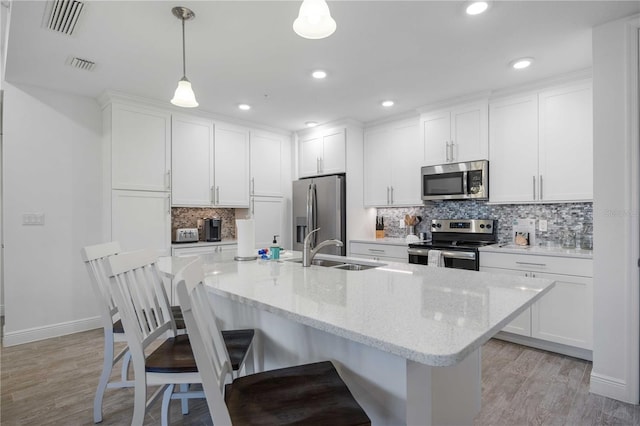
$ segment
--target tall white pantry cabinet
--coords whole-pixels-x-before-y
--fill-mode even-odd
[[[119,241],[123,250],[132,250],[144,248],[153,248],[161,255],[170,255],[171,198],[171,113],[157,109],[112,101],[103,108],[104,136],[104,158],[105,206],[109,206],[104,214],[109,214],[106,239]]]

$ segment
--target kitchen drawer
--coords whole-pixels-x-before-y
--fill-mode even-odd
[[[565,257],[547,256],[520,254],[504,253],[480,252],[480,267],[487,267],[537,272],[541,272],[588,277],[593,277],[593,264],[592,259],[585,259]]]
[[[389,257],[397,261],[401,261],[408,262],[408,255],[407,251],[408,247],[407,245],[398,245],[382,244],[370,243],[350,242],[350,253],[355,256],[362,255],[381,259],[382,260],[390,260]]]
[[[190,256],[203,254],[218,253],[224,251],[237,249],[237,244],[234,243],[230,244],[224,244],[206,245],[195,247],[190,247],[180,248],[172,247],[172,255],[177,257],[186,256]]]

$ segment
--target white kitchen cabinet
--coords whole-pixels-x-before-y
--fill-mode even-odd
[[[213,203],[213,187],[214,131],[213,121],[195,117],[173,114],[172,119],[172,205],[179,206],[210,207]]]
[[[369,131],[364,136],[364,205],[368,207],[397,206],[405,205],[414,206],[422,203],[420,195],[420,167],[422,166],[423,148],[419,135],[419,125],[416,119],[399,122]]]
[[[490,201],[494,203],[584,201],[592,199],[593,177],[592,98],[590,81],[582,81],[546,91],[492,101],[490,105]]]
[[[531,308],[529,307],[506,326],[503,329],[503,331],[524,336],[531,336]],[[481,266],[480,271],[486,272],[507,274],[521,276],[528,276],[529,272],[524,272],[519,270],[501,269],[502,268],[485,267]]]
[[[247,129],[223,123],[215,122],[214,151],[214,183],[213,194],[215,206],[224,207],[249,207],[250,174],[249,163],[249,133]]]
[[[586,350],[592,350],[593,334],[593,263],[591,259],[488,252],[482,252],[480,258],[480,271],[512,274],[538,278],[545,278],[555,280],[555,286],[527,311],[503,330],[541,340]]]
[[[490,153],[489,194],[491,202],[531,202],[537,200],[538,150],[538,121],[537,117],[538,101],[534,94],[490,102]]]
[[[424,165],[431,165],[488,159],[488,110],[487,101],[457,106],[446,110],[430,112],[421,115],[421,123],[422,141],[424,145]]]
[[[346,130],[343,128],[331,130],[325,130],[317,132],[313,132],[303,136],[299,142],[299,176],[304,177],[340,173],[344,173],[346,166]]]
[[[112,190],[112,209],[111,226],[112,230],[111,239],[119,242],[124,252],[128,251],[147,248],[157,250],[159,255],[170,255],[171,244],[170,237],[171,220],[170,201],[170,194],[166,192]]]
[[[593,124],[592,91],[591,82],[589,81],[539,93],[539,198],[544,201],[589,200],[593,199]]]
[[[113,103],[104,108],[106,133],[110,136],[111,162],[110,166],[111,174],[111,188],[116,189],[156,191],[166,191],[170,190],[171,179],[170,175],[171,157],[171,118],[169,112],[127,104]]]
[[[391,244],[389,243],[378,243],[374,241],[369,242],[357,241],[350,241],[349,246],[349,256],[356,257],[365,258],[378,261],[385,261],[403,263],[408,263],[408,255],[407,251],[408,247],[406,243]]]
[[[283,161],[282,157],[284,148],[284,136],[258,131],[251,131],[250,136],[250,159],[251,181],[251,196],[283,196],[283,184],[282,171]]]
[[[284,213],[285,203],[283,197],[260,197],[256,196],[252,198],[251,212],[254,219],[255,227],[255,239],[256,247],[265,248],[271,246],[274,234],[280,236],[278,239],[279,244],[284,236],[283,227]]]

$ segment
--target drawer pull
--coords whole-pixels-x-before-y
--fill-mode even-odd
[[[368,251],[372,252],[381,253],[385,253],[385,250],[383,249],[378,249],[368,248]]]
[[[538,263],[526,262],[516,261],[515,263],[520,265],[537,266],[542,267],[546,267],[546,264],[542,263]]]

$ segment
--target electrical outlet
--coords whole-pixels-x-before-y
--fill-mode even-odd
[[[547,220],[544,219],[540,219],[538,225],[538,229],[543,232],[547,231]]]
[[[399,219],[399,227],[400,229],[404,229],[405,228],[405,224],[404,219]]]

